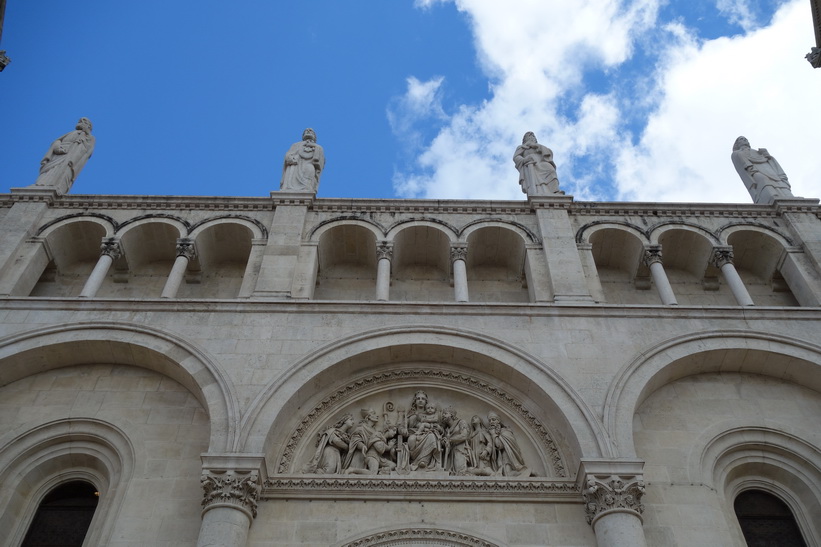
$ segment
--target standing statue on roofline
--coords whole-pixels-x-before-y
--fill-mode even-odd
[[[316,135],[312,128],[308,128],[303,131],[302,141],[292,144],[285,156],[280,191],[317,193],[320,176],[325,164],[324,149],[316,143]]]
[[[777,198],[794,198],[787,176],[775,158],[764,147],[757,150],[751,148],[748,140],[741,135],[735,141],[731,158],[736,169],[742,181],[756,204],[771,204]]]
[[[515,165],[520,174],[519,183],[524,194],[532,196],[565,195],[560,189],[552,150],[545,146],[538,143],[533,132],[526,132],[521,145],[517,147],[513,159]]]
[[[40,173],[34,185],[38,186],[55,188],[59,194],[68,193],[77,176],[93,153],[96,138],[91,134],[92,124],[88,118],[82,117],[77,123],[75,130],[64,135],[53,142],[41,162]]]

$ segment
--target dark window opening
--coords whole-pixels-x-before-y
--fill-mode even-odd
[[[99,494],[94,486],[84,481],[73,481],[58,486],[46,495],[38,508],[31,525],[21,547],[81,547],[86,535],[97,506]]]
[[[738,495],[734,503],[734,508],[748,547],[807,547],[793,514],[787,505],[777,497],[765,492],[756,490],[748,490]]]

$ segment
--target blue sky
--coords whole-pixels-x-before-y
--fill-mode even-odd
[[[53,139],[72,129],[80,116],[91,118],[98,146],[71,193],[265,196],[278,188],[284,153],[306,127],[314,127],[327,158],[318,196],[522,199],[511,157],[524,132],[530,130],[554,151],[562,188],[577,199],[750,202],[729,160],[732,143],[740,133],[775,155],[790,177],[796,196],[821,197],[821,172],[814,128],[821,127],[821,114],[814,106],[821,91],[821,70],[813,70],[803,57],[814,41],[808,1],[762,0],[669,1],[653,0],[453,0],[315,0],[311,2],[217,1],[135,2],[8,0],[1,46],[13,60],[0,77],[0,99],[5,119],[0,137],[0,191],[34,183],[40,160]]]

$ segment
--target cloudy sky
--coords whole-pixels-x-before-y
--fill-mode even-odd
[[[813,70],[803,57],[815,43],[808,0],[319,0],[296,2],[191,0],[142,2],[8,0],[1,46],[13,61],[0,76],[3,122],[0,137],[0,191],[33,183],[43,154],[53,139],[71,130],[81,115],[92,119],[98,146],[71,193],[265,196],[279,186],[283,154],[307,126],[314,127],[328,159],[319,190],[319,197],[363,197],[523,199],[511,155],[527,130],[553,150],[562,188],[578,200],[751,202],[728,157],[736,136],[746,135],[754,148],[767,147],[787,172],[796,196],[821,197],[821,158],[816,137],[820,123],[821,69]]]

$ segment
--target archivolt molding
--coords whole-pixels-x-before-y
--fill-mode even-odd
[[[91,213],[76,213],[78,214],[67,215],[46,223],[38,229],[36,235],[40,237],[46,237],[58,230],[70,224],[82,222],[88,222],[100,225],[105,231],[105,237],[112,237],[118,228],[118,225],[114,219],[106,215]]]
[[[220,452],[233,449],[239,417],[239,412],[235,389],[231,381],[205,352],[167,331],[120,322],[80,322],[46,327],[16,334],[0,339],[0,386],[45,370],[84,363],[83,355],[88,349],[87,345],[93,341],[101,344],[97,359],[102,357],[112,359],[112,363],[142,367],[170,377],[189,389],[209,413],[211,435],[209,451]],[[66,351],[58,353],[48,349],[62,345],[68,347],[79,344],[85,346],[82,352]],[[33,367],[26,356],[43,350],[43,358],[38,360],[40,367]]]
[[[496,403],[504,406],[521,420],[534,433],[547,457],[546,465],[552,465],[552,474],[557,477],[567,477],[567,471],[564,459],[550,433],[541,421],[519,401],[496,386],[472,376],[455,372],[424,368],[419,369],[388,371],[359,379],[346,385],[324,399],[309,412],[289,438],[278,464],[277,473],[285,473],[294,472],[294,453],[302,441],[303,437],[317,419],[327,416],[328,410],[335,408],[355,399],[362,392],[381,385],[389,385],[401,380],[408,380],[462,385],[471,391],[486,394]]]
[[[661,386],[689,375],[708,372],[745,372],[777,377],[821,392],[821,347],[796,338],[769,333],[730,329],[715,331],[705,331],[671,339],[646,350],[620,370],[611,383],[605,400],[604,421],[612,439],[616,443],[619,456],[632,457],[636,456],[632,430],[633,415],[643,400]],[[785,358],[781,363],[758,361],[746,367],[741,363],[728,364],[722,360],[681,364],[683,359],[712,351],[723,351],[728,350],[745,350],[779,355]]]
[[[389,227],[385,238],[393,242],[399,233],[406,229],[414,227],[431,227],[443,233],[451,243],[455,243],[458,239],[459,230],[451,224],[438,218],[431,218],[424,217],[420,218],[409,218],[398,221]]]
[[[51,422],[27,429],[13,437],[13,433],[0,440],[0,507],[6,508],[0,516],[0,527],[11,537],[11,544],[20,544],[40,502],[47,493],[60,484],[73,480],[84,480],[93,484],[100,492],[100,503],[89,531],[88,544],[103,545],[108,543],[124,498],[127,485],[132,476],[137,457],[134,444],[123,431],[111,424],[100,420],[85,418],[70,418]],[[29,492],[23,499],[16,497],[22,492]],[[19,487],[24,482],[27,488]]]
[[[602,220],[588,223],[578,229],[575,236],[575,240],[577,244],[589,243],[591,235],[598,231],[610,229],[617,230],[629,233],[635,237],[643,244],[648,244],[650,240],[648,233],[643,230],[634,224],[623,221]]]
[[[129,219],[121,223],[118,227],[116,232],[116,236],[122,238],[128,232],[142,225],[158,223],[170,225],[176,228],[178,233],[177,237],[184,237],[190,230],[190,224],[186,221],[175,216],[157,213],[155,214],[143,215]]]
[[[347,215],[324,220],[315,225],[308,234],[308,239],[312,241],[319,241],[322,235],[336,228],[347,226],[359,226],[374,234],[377,240],[383,239],[386,235],[387,231],[381,224],[368,218],[355,215]]]
[[[735,222],[726,224],[716,231],[722,245],[728,245],[727,241],[730,235],[734,233],[748,231],[753,231],[772,238],[779,242],[784,247],[791,247],[795,245],[792,239],[776,230],[775,228],[764,224],[752,221],[746,222]]]
[[[459,231],[459,240],[466,240],[473,232],[490,227],[497,227],[509,230],[518,234],[522,239],[523,244],[533,243],[534,244],[541,244],[541,238],[526,226],[518,222],[497,218],[479,218],[464,225]]]
[[[717,235],[703,226],[695,223],[684,221],[665,221],[648,228],[647,232],[650,239],[650,244],[658,244],[661,236],[665,233],[670,231],[681,230],[695,233],[708,240],[709,244],[716,245],[720,242]]]
[[[240,225],[248,228],[251,233],[251,239],[266,239],[268,236],[268,230],[260,221],[244,215],[222,215],[220,216],[207,218],[190,226],[188,233],[188,237],[195,239],[202,232],[217,225],[226,224]]]
[[[395,547],[403,546],[414,547],[427,545],[445,547],[500,547],[500,545],[489,540],[480,538],[470,533],[454,530],[430,527],[426,525],[420,524],[397,529],[388,529],[372,532],[366,536],[336,544],[334,547]]]
[[[598,418],[564,378],[545,364],[519,349],[485,334],[445,327],[409,325],[401,327],[373,329],[335,341],[305,356],[286,370],[281,377],[270,384],[250,403],[249,410],[243,417],[238,446],[250,452],[266,452],[265,445],[269,440],[271,425],[290,399],[305,385],[318,375],[331,369],[339,363],[371,351],[399,346],[419,344],[474,352],[529,376],[543,395],[553,401],[569,424],[573,424],[572,438],[567,442],[578,443],[579,457],[611,457],[611,445]],[[303,373],[309,369],[313,372],[310,376]]]

